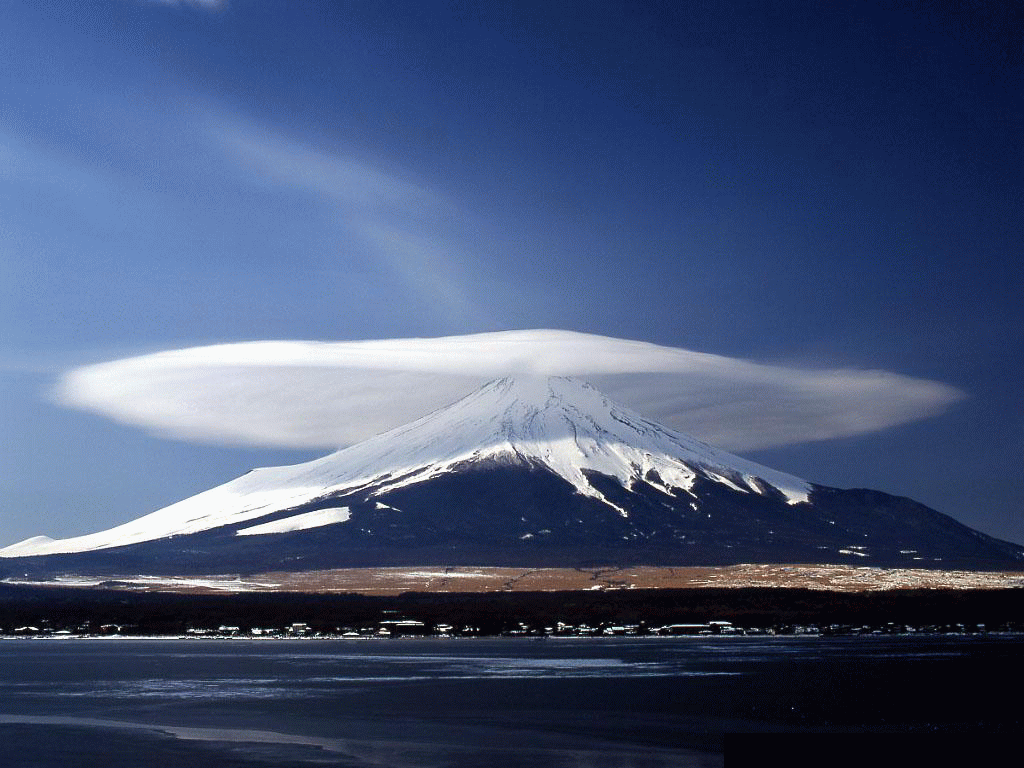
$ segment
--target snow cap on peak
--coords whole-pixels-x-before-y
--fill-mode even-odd
[[[483,387],[479,392],[492,391],[499,395],[524,402],[543,404],[552,398],[563,400],[578,396],[585,396],[587,392],[596,392],[593,386],[575,377],[520,374],[513,376],[507,376],[495,379]]]

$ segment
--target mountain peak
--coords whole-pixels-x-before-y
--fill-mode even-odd
[[[447,407],[438,410],[444,411],[463,403],[468,406],[472,404],[492,414],[498,413],[505,407],[515,404],[540,410],[561,405],[570,405],[581,410],[588,410],[595,407],[600,410],[610,408],[611,402],[588,382],[572,377],[520,374],[515,376],[508,376],[492,380],[471,394]]]

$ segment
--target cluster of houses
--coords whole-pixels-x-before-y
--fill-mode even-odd
[[[498,631],[482,631],[480,627],[425,622],[408,618],[388,618],[369,625],[354,627],[315,628],[304,622],[296,622],[284,627],[268,628],[222,625],[215,628],[190,628],[183,635],[190,638],[355,638],[512,636],[540,638],[553,637],[759,635],[829,635],[939,633],[980,633],[990,631],[1021,631],[1020,627],[987,628],[984,624],[957,624],[931,625],[918,627],[892,623],[881,626],[859,625],[791,625],[768,628],[735,627],[731,622],[718,620],[701,623],[679,623],[660,626],[608,623],[592,626],[585,623],[573,624],[559,621],[549,626],[531,626],[521,622]],[[131,625],[106,624],[99,626],[84,625],[73,628],[55,628],[46,623],[43,627],[24,626],[7,629],[0,628],[0,636],[59,637],[88,637],[148,634]]]
[[[451,637],[484,635],[480,628],[471,626],[455,626],[447,623],[429,624],[418,619],[384,619],[372,625],[359,627],[339,627],[327,632],[318,632],[305,623],[294,623],[284,628],[252,628],[246,631],[236,626],[221,626],[216,629],[189,629],[186,634],[191,637],[337,637],[350,638],[420,636]],[[687,635],[738,634],[742,631],[725,620],[698,624],[674,624],[653,628],[638,624],[574,625],[557,621],[553,626],[533,627],[521,622],[498,633],[502,636],[557,636],[574,637],[642,635]]]

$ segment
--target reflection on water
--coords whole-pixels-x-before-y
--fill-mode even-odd
[[[998,706],[975,688],[982,680],[1019,679],[1022,668],[1019,637],[836,638],[624,638],[533,641],[522,639],[447,639],[258,641],[246,640],[0,640],[0,743],[24,765],[169,766],[176,765],[273,766],[595,766],[634,767],[722,765],[722,733],[753,731],[1018,731],[1021,725],[1014,709]]]
[[[567,745],[538,743],[504,746],[482,736],[501,735],[480,733],[474,736],[475,743],[458,743],[467,734],[447,734],[445,738],[423,741],[405,738],[335,739],[251,729],[160,726],[101,719],[52,716],[0,716],[0,725],[25,725],[50,730],[56,728],[81,729],[88,740],[90,731],[106,731],[102,737],[105,741],[111,732],[130,737],[141,734],[154,737],[157,741],[144,747],[147,753],[163,751],[158,741],[161,736],[187,742],[206,742],[237,760],[243,755],[253,765],[270,762],[277,766],[287,763],[317,765],[382,766],[488,765],[493,766],[605,766],[609,768],[641,766],[690,766],[702,768],[721,765],[721,758],[712,752],[685,749],[633,748],[612,743],[591,743]],[[118,765],[119,753],[107,746],[108,765]],[[201,758],[214,752],[190,754],[191,765],[202,765]],[[138,751],[130,759],[138,760]]]

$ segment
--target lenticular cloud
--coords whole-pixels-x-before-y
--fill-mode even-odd
[[[358,442],[450,404],[490,380],[506,376],[571,376],[587,380],[616,400],[658,422],[730,450],[746,450],[867,433],[939,413],[964,394],[948,385],[877,370],[807,370],[768,365],[688,350],[572,332],[531,330],[424,339],[398,339],[350,342],[260,341],[179,349],[81,367],[64,374],[54,394],[58,403],[91,411],[174,438],[219,443],[302,448],[335,448]]]

